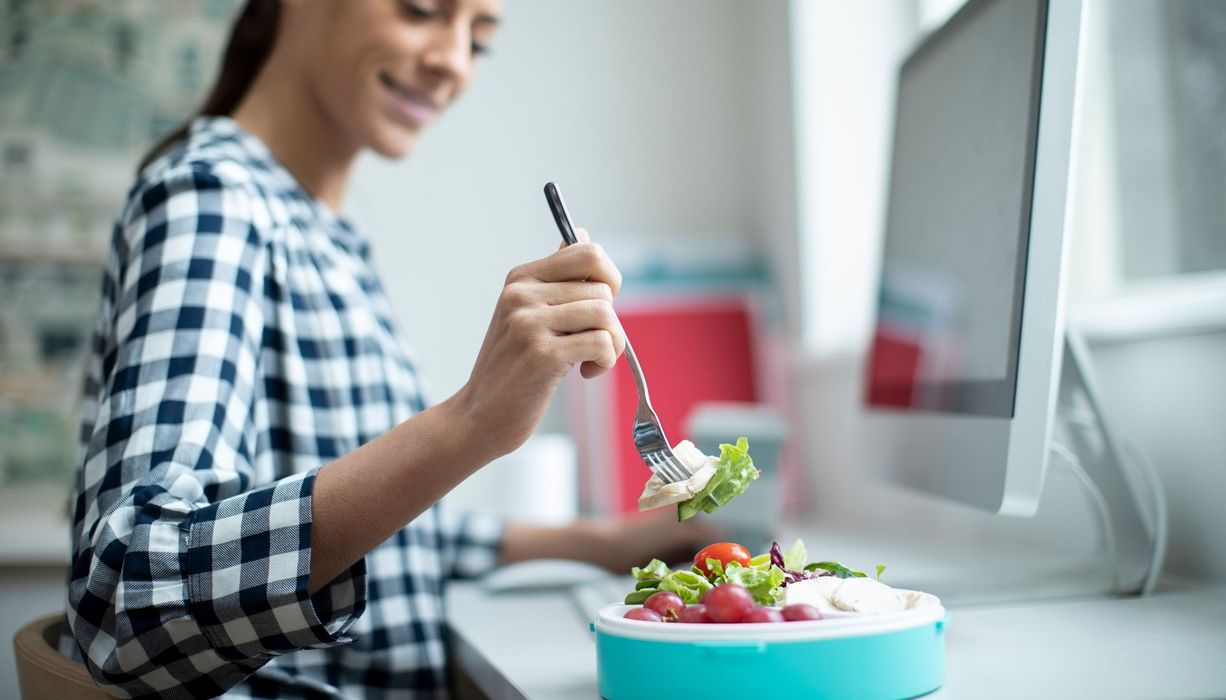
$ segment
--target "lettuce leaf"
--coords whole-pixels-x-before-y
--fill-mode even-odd
[[[788,550],[783,553],[784,566],[780,568],[790,570],[801,570],[805,566],[807,555],[806,547],[801,539],[797,538]]]
[[[733,561],[724,571],[723,576],[724,582],[737,583],[748,589],[758,603],[764,605],[778,605],[782,600],[784,594],[782,584],[785,578],[784,572],[774,565],[768,568],[742,567]]]
[[[631,573],[636,581],[653,580],[663,579],[670,571],[669,567],[663,562],[657,559],[652,559],[645,567],[631,567]]]
[[[868,578],[864,572],[852,569],[842,565],[836,561],[824,561],[809,564],[805,567],[805,571],[810,572],[819,571],[824,571],[839,578]]]
[[[701,512],[712,513],[746,490],[750,482],[760,475],[748,453],[748,440],[744,437],[740,437],[735,445],[720,444],[721,455],[715,473],[705,487],[692,498],[678,504],[678,521],[686,520]]]
[[[704,595],[712,586],[705,576],[689,571],[672,571],[664,576],[659,583],[658,590],[675,592],[688,605],[699,603]]]

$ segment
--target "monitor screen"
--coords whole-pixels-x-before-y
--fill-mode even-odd
[[[913,54],[901,69],[886,232],[876,326],[869,362],[867,402],[878,407],[1009,417],[1013,415],[1033,182],[1047,4],[1044,0],[972,1]]]

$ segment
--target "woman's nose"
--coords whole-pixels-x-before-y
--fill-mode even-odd
[[[435,34],[428,49],[423,56],[423,63],[427,69],[458,81],[461,88],[467,80],[472,70],[472,59],[470,30],[462,23],[456,22],[439,29]]]

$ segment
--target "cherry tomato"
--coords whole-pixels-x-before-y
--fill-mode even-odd
[[[707,568],[706,559],[712,559],[719,560],[724,567],[730,562],[735,561],[743,567],[749,567],[751,556],[747,549],[740,544],[732,543],[715,543],[708,546],[699,551],[694,560],[694,566],[703,571],[706,576],[710,577],[713,573]]]

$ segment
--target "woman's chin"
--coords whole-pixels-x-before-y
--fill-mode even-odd
[[[404,157],[410,152],[420,136],[420,131],[416,129],[410,129],[400,126],[394,127],[385,127],[377,130],[368,144],[369,148],[377,154],[385,158],[396,159]]]

